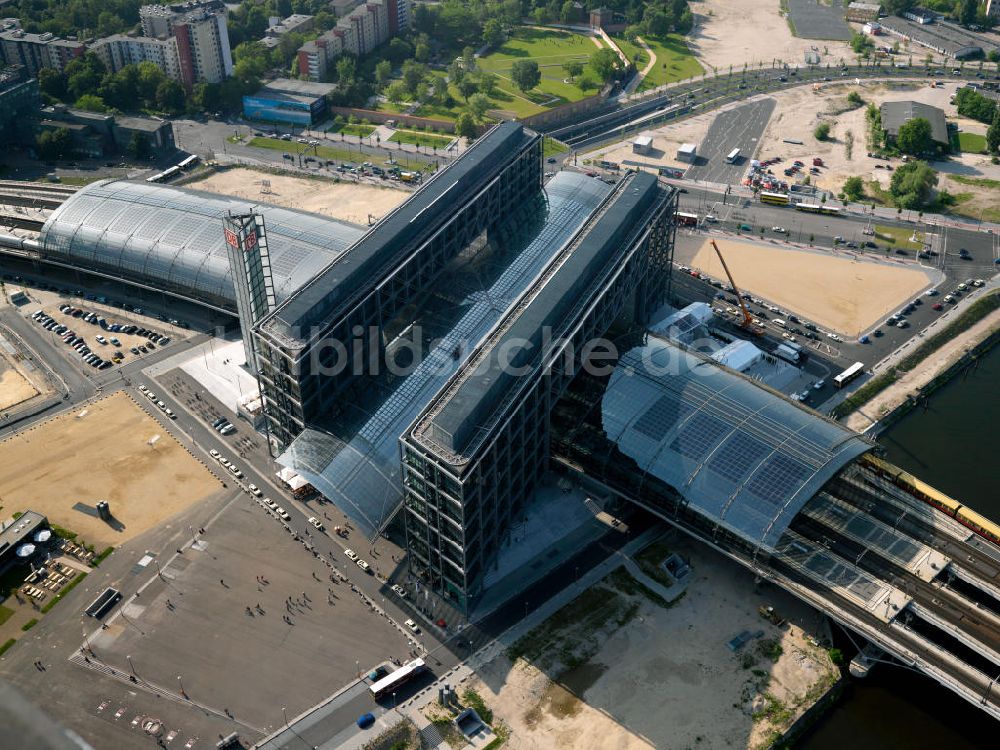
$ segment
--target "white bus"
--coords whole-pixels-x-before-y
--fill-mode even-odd
[[[833,382],[835,387],[839,389],[863,373],[864,365],[862,362],[856,362],[841,373],[833,378]]]
[[[726,159],[727,163],[733,164],[737,162],[740,156],[740,148],[735,148],[727,155]]]

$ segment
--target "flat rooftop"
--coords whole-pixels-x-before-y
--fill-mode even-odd
[[[898,101],[896,102],[886,102],[881,105],[880,110],[882,125],[886,132],[894,137],[898,136],[900,127],[911,120],[919,118],[926,119],[931,125],[931,135],[934,141],[945,145],[949,143],[948,132],[944,112],[937,107],[914,101]]]
[[[372,288],[380,282],[389,268],[396,263],[403,252],[414,249],[424,239],[427,232],[440,227],[446,217],[454,214],[460,204],[470,199],[482,183],[495,176],[499,167],[536,136],[515,122],[505,122],[495,127],[483,136],[458,159],[423,184],[412,197],[382,219],[344,253],[274,311],[261,325],[261,330],[291,342],[300,340],[298,329],[326,322],[363,288]]]
[[[473,437],[497,414],[502,402],[522,376],[514,372],[533,366],[543,352],[544,330],[551,329],[553,337],[562,335],[560,325],[607,266],[612,255],[619,250],[660,193],[657,177],[644,173],[634,173],[624,180],[583,231],[535,282],[528,292],[530,296],[507,314],[494,333],[479,349],[455,378],[450,388],[415,429],[454,454],[461,455]]]
[[[326,96],[337,89],[336,84],[316,82],[282,78],[273,80],[262,85],[254,96],[261,97],[270,97],[278,93],[316,98]]]
[[[26,541],[30,541],[30,536],[41,526],[47,522],[46,517],[34,511],[28,510],[15,520],[0,531],[0,555],[4,555],[12,548]]]
[[[904,35],[925,46],[942,50],[953,57],[957,53],[964,56],[978,50],[988,53],[992,49],[1000,48],[994,37],[977,34],[956,26],[944,23],[922,24],[897,16],[891,16],[880,20],[881,25],[888,30]]]

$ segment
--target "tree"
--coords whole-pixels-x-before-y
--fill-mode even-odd
[[[159,109],[173,115],[181,113],[185,107],[185,93],[183,88],[177,81],[171,80],[165,80],[157,87],[155,96],[157,105]]]
[[[537,86],[541,79],[540,71],[537,63],[533,60],[518,60],[513,63],[511,70],[511,78],[519,90],[525,93],[531,89]]]
[[[462,62],[464,69],[468,72],[472,72],[476,70],[477,65],[474,48],[471,46],[467,46],[463,48],[462,55]]]
[[[857,91],[851,91],[847,97],[847,102],[853,106],[858,107],[863,106],[864,100]]]
[[[562,67],[569,77],[575,78],[583,73],[583,64],[579,61],[571,61],[564,64]]]
[[[959,22],[964,26],[974,25],[976,21],[978,6],[978,0],[959,0],[956,8]]]
[[[391,79],[392,75],[392,63],[388,60],[382,60],[377,63],[375,69],[375,76],[377,83],[381,86],[387,85]]]
[[[40,158],[44,160],[54,160],[62,158],[72,153],[72,137],[70,131],[65,128],[59,128],[53,131],[45,131],[36,136],[36,149]]]
[[[864,187],[862,178],[858,176],[852,176],[847,179],[843,186],[843,192],[847,200],[857,201],[864,197]]]
[[[492,97],[496,93],[497,85],[497,76],[492,73],[483,71],[480,75],[479,82],[479,89],[481,93],[488,97]]]
[[[466,72],[464,66],[456,59],[448,66],[448,78],[451,83],[457,85],[463,81]]]
[[[78,109],[100,113],[107,112],[108,108],[102,98],[93,94],[85,94],[76,101],[74,106]]]
[[[402,81],[406,91],[410,94],[414,94],[421,83],[427,75],[428,71],[427,67],[423,64],[408,60],[402,65]]]
[[[855,33],[851,39],[850,44],[852,51],[859,55],[866,56],[871,52],[874,47],[874,45],[869,36],[859,33]]]
[[[591,54],[590,61],[590,66],[604,82],[608,82],[614,79],[622,68],[621,60],[615,52],[607,47],[605,47]]]
[[[997,106],[995,102],[980,94],[976,90],[962,87],[956,94],[955,99],[956,108],[959,114],[984,123],[989,123],[993,121]]]
[[[393,65],[401,65],[403,61],[413,56],[414,50],[410,44],[401,38],[395,36],[388,45],[387,56]]]
[[[828,140],[830,132],[830,124],[827,122],[820,122],[816,127],[813,134],[816,139],[820,141],[824,141]]]
[[[468,110],[477,121],[481,121],[490,107],[491,103],[488,97],[480,93],[475,93],[468,100]]]
[[[475,137],[477,133],[477,128],[472,116],[467,112],[462,112],[456,120],[456,134],[470,139]]]
[[[641,25],[643,32],[652,36],[663,36],[670,32],[673,20],[664,10],[664,9],[653,4],[646,5],[646,7]]]
[[[894,171],[890,184],[890,193],[893,197],[896,204],[900,209],[918,209],[927,204],[933,189],[937,185],[938,179],[937,173],[924,162],[920,161],[913,161],[901,166]]]
[[[581,75],[576,81],[576,85],[580,90],[585,92],[599,88],[600,84],[593,74],[588,71]]]
[[[149,140],[145,134],[138,132],[133,132],[126,150],[130,156],[135,159],[146,159],[150,157],[151,151]]]
[[[397,81],[388,86],[385,92],[385,95],[388,100],[397,106],[406,101],[410,93],[401,81]]]
[[[424,42],[420,42],[416,44],[414,54],[414,59],[419,62],[424,63],[430,59],[430,47],[428,43]],[[416,7],[425,7],[419,5]]]
[[[992,123],[988,129],[986,135],[986,139],[987,149],[992,153],[996,154],[1000,149],[1000,109],[998,109]]]
[[[68,63],[65,70],[67,78],[67,89],[71,99],[75,101],[85,94],[92,94],[97,90],[106,71],[104,64],[95,54],[89,52],[81,57],[75,59]]]
[[[572,24],[576,17],[574,0],[565,0],[561,6],[560,15],[560,21],[564,24]]]
[[[503,44],[504,36],[500,22],[496,19],[490,19],[484,22],[482,39],[484,44],[492,48],[496,48]]]
[[[931,136],[931,126],[927,118],[913,118],[900,126],[895,145],[903,152],[912,155],[919,155],[930,151],[933,147],[934,142]]]
[[[891,15],[900,15],[909,10],[916,4],[917,0],[885,0],[882,4],[887,13]]]
[[[61,73],[52,68],[45,67],[38,70],[38,80],[40,91],[44,94],[56,100],[64,100],[67,95],[67,82],[65,76]]]
[[[478,82],[471,77],[467,76],[458,84],[459,91],[464,99],[468,102],[470,97],[478,91]]]

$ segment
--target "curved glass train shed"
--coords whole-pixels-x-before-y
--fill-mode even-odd
[[[196,301],[235,310],[235,294],[224,241],[222,218],[228,213],[260,212],[265,218],[276,294],[279,302],[308,281],[366,232],[365,228],[315,214],[184,188],[122,180],[101,180],[79,190],[50,215],[39,235],[42,256],[65,262],[86,271],[95,271],[150,286]]]
[[[689,508],[759,548],[771,551],[796,514],[840,469],[872,447],[862,436],[795,404],[780,395],[713,362],[651,336],[647,344],[626,352],[612,373],[601,403],[601,420],[606,437],[641,469],[677,490]]]

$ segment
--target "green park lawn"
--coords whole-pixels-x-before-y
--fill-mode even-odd
[[[562,153],[569,151],[569,147],[565,144],[549,136],[544,136],[543,145],[543,156],[547,158],[553,156],[557,156]]]
[[[351,150],[347,148],[341,148],[326,146],[318,146],[315,151],[315,155],[324,159],[334,160],[342,162],[357,163],[368,161],[376,165],[385,166],[389,165],[388,156]],[[252,147],[272,149],[294,154],[303,153],[314,154],[313,146],[264,137],[254,137],[249,144]],[[413,163],[407,158],[406,164],[415,169],[425,169],[432,168],[432,165],[420,162]],[[297,165],[297,160],[289,163]],[[401,155],[400,160],[404,159]]]
[[[964,132],[959,132],[958,137],[959,144],[961,152],[972,153],[984,153],[986,150],[986,141],[985,136],[977,134]]]
[[[409,130],[396,130],[388,140],[403,144],[413,144],[418,146],[444,148],[448,146],[453,139],[452,137],[436,135]]]
[[[923,233],[919,232],[914,233],[911,229],[904,227],[900,227],[881,225],[875,225],[874,230],[876,234],[879,238],[895,247],[903,248],[920,251],[924,248],[923,241],[924,237]],[[916,241],[910,238],[915,237]]]
[[[566,83],[567,75],[562,66],[572,60],[586,64],[598,48],[589,37],[562,31],[530,28],[517,28],[503,46],[476,62],[479,68],[496,74],[499,78],[497,95],[491,98],[496,108],[512,112],[519,116],[528,116],[567,102],[577,101],[595,92],[584,92],[573,83]],[[519,60],[533,60],[538,64],[542,77],[538,86],[526,93],[519,92],[511,80],[510,75],[513,63]]]
[[[670,34],[665,37],[660,38],[643,35],[643,39],[655,53],[657,59],[653,68],[639,86],[637,90],[641,91],[668,83],[685,79],[704,74],[704,69],[691,52],[684,37],[676,34]]]
[[[374,125],[345,123],[339,126],[335,124],[328,129],[327,132],[362,137],[369,137],[376,129]]]

